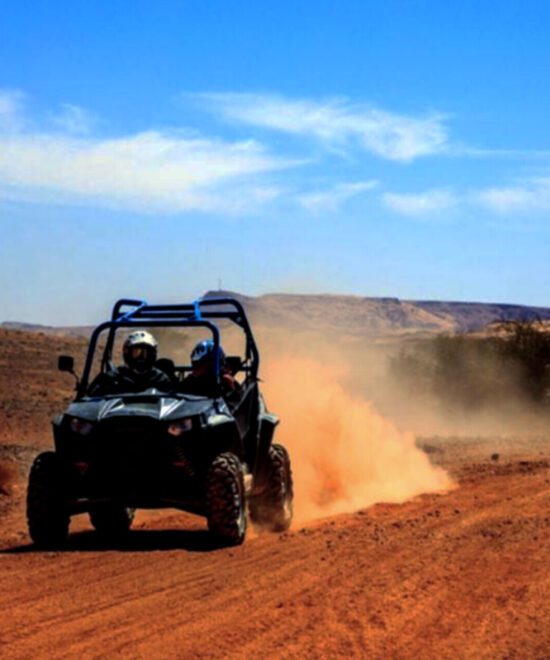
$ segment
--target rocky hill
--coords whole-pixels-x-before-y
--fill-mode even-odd
[[[242,302],[254,325],[290,328],[323,333],[375,337],[393,337],[479,330],[496,321],[515,320],[550,319],[550,308],[517,305],[468,302],[421,301],[342,295],[316,294],[267,294],[255,297],[229,291],[209,291],[204,296],[233,296]],[[78,337],[88,337],[92,328],[88,326],[56,327],[10,322],[3,322],[0,327],[48,334],[67,335]]]
[[[242,302],[253,321],[262,325],[300,327],[307,330],[319,330],[371,336],[406,335],[417,333],[427,334],[478,330],[495,321],[515,320],[550,319],[550,308],[503,304],[401,300],[397,298],[380,298],[345,295],[327,295],[266,294],[255,298],[228,291],[209,291],[205,295],[209,297],[224,295],[236,297]]]
[[[83,337],[88,338],[94,328],[93,326],[53,326],[20,322],[14,321],[5,321],[0,324],[0,329],[11,330],[17,330],[27,332],[40,333],[44,334],[62,336]]]

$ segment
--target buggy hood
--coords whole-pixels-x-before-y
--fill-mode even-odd
[[[167,394],[154,389],[150,389],[142,393],[113,395],[99,398],[84,398],[70,404],[66,412],[67,415],[80,418],[90,422],[100,422],[108,419],[130,417],[145,417],[160,421],[169,421],[203,414],[208,416],[214,413],[230,414],[222,398],[214,399],[186,394]]]

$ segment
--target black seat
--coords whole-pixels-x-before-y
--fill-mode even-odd
[[[155,363],[155,367],[159,369],[165,373],[173,381],[177,380],[175,365],[174,361],[168,358],[158,358]]]
[[[242,368],[242,360],[240,356],[226,356],[224,363],[225,368],[232,376],[239,372]]]

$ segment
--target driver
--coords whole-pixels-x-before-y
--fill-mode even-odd
[[[157,356],[157,341],[151,333],[141,330],[132,332],[123,343],[123,356],[124,364],[107,372],[100,373],[93,382],[87,393],[92,396],[101,396],[109,394],[136,393],[153,388],[166,392],[173,389],[171,380],[167,374],[154,366]]]

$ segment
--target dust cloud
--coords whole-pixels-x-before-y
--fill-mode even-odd
[[[289,356],[271,357],[263,371],[264,380],[263,388],[268,406],[282,419],[275,438],[288,448],[292,459],[295,487],[295,518],[299,523],[322,516],[354,511],[377,502],[402,502],[418,494],[446,490],[452,486],[452,481],[444,470],[432,465],[427,456],[416,446],[414,434],[400,431],[393,422],[381,416],[369,401],[350,394],[342,384],[346,374],[342,366],[332,366],[312,359]]]

